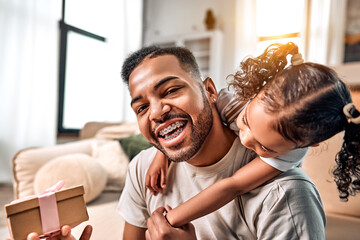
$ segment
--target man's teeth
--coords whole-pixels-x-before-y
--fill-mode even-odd
[[[176,130],[173,134],[168,135],[164,137],[165,139],[165,140],[173,138],[177,136],[181,133],[182,129],[180,129]]]
[[[184,125],[184,122],[176,122],[170,125],[166,128],[161,131],[160,130],[160,135],[163,137],[165,137],[165,139],[169,139],[169,138],[177,136],[181,131],[181,129],[179,129],[175,132],[174,133],[167,136],[164,136],[167,134]]]

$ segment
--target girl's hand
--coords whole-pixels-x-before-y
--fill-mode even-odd
[[[166,179],[169,162],[165,155],[159,151],[158,150],[146,174],[145,181],[145,186],[150,190],[151,194],[155,195],[159,192],[162,193],[162,192],[166,187]]]

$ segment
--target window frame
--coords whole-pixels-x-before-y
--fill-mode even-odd
[[[95,34],[68,24],[65,21],[65,12],[66,0],[62,0],[62,17],[59,23],[60,38],[59,55],[59,70],[58,79],[59,83],[58,100],[58,114],[57,131],[58,135],[61,134],[71,134],[78,135],[80,130],[81,129],[70,128],[66,128],[63,126],[64,120],[64,107],[65,97],[66,75],[67,48],[68,34],[71,31],[84,36],[104,42],[106,42],[106,38],[102,36]]]

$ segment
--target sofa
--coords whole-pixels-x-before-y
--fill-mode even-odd
[[[93,234],[91,239],[100,240],[107,240],[122,239],[122,235],[124,222],[116,210],[117,205],[125,179],[126,170],[129,159],[119,143],[118,139],[126,139],[139,133],[137,123],[105,123],[91,122],[86,124],[80,133],[80,137],[78,141],[59,144],[49,147],[34,147],[21,150],[12,158],[14,200],[23,197],[40,193],[46,188],[61,179],[65,180],[65,188],[74,185],[84,184],[85,193],[85,197],[89,219],[73,229],[73,235],[78,239],[84,227],[88,224],[93,226]],[[96,163],[100,161],[109,167],[107,169]],[[61,165],[60,161],[66,163]]]

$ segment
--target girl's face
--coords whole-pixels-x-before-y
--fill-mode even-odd
[[[256,152],[259,156],[267,158],[272,158],[290,151],[296,147],[296,144],[288,140],[283,137],[276,131],[272,127],[275,120],[274,116],[269,114],[266,112],[263,103],[259,99],[259,95],[251,101],[241,112],[237,118],[236,123],[239,129],[239,137],[242,144],[247,148],[252,150]]]

